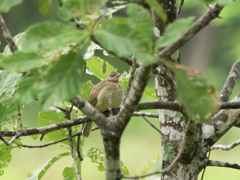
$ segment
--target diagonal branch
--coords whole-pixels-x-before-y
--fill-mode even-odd
[[[18,51],[18,49],[14,41],[13,40],[12,36],[7,26],[6,25],[6,24],[1,14],[0,15],[0,26],[2,30],[3,34],[3,36],[5,39],[12,53],[15,53],[13,52]]]
[[[218,161],[209,160],[207,164],[207,166],[213,166],[222,167],[226,167],[240,170],[240,164],[232,163],[228,162]]]
[[[141,117],[144,119],[149,125],[150,123],[150,126],[154,128],[156,130],[161,134],[161,131],[153,124],[144,116]]]
[[[238,77],[240,73],[240,57],[233,65],[230,71],[226,81],[220,93],[220,99],[222,102],[226,102],[228,101],[234,87],[236,83]]]
[[[230,144],[225,146],[226,145],[215,145],[211,147],[211,150],[215,150],[220,149],[226,151],[228,151],[239,145],[240,145],[240,139]]]
[[[127,98],[126,99],[125,104],[122,105],[119,113],[116,118],[117,124],[116,124],[118,129],[121,130],[118,132],[122,133],[130,119],[139,102],[141,98],[145,88],[147,84],[148,79],[151,77],[152,67],[151,65],[146,67],[142,66],[138,69],[135,80]]]
[[[218,18],[219,13],[220,13],[223,8],[223,6],[219,6],[218,4],[215,4],[213,8],[209,9],[206,13],[195,22],[192,27],[185,32],[183,36],[179,38],[176,42],[168,46],[155,55],[160,58],[166,58],[168,57],[182,46],[187,42],[196,34],[202,29],[210,23],[213,19]]]
[[[101,113],[94,107],[89,103],[84,100],[84,99],[77,95],[77,96],[73,98],[70,102],[80,110],[85,113],[88,117],[98,125],[101,130],[101,127],[105,127],[105,125],[106,125],[108,121],[105,116]]]
[[[128,96],[130,90],[132,85],[132,81],[133,81],[136,69],[136,60],[135,57],[132,63],[132,70],[130,75],[128,84],[125,92],[122,104],[125,104],[125,101]]]
[[[177,18],[180,16],[181,10],[184,3],[184,0],[181,0],[177,11]]]
[[[207,152],[215,142],[219,140],[240,118],[240,109],[225,109],[227,110],[222,110],[213,117],[211,123],[207,124],[203,124],[201,128],[202,132],[202,143],[208,145],[208,148],[205,148],[206,153]],[[231,102],[240,102],[240,94],[236,96]],[[209,141],[209,138],[211,138],[211,141]]]

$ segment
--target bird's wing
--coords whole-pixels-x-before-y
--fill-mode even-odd
[[[92,106],[95,106],[97,104],[98,100],[97,98],[98,98],[99,91],[101,91],[104,87],[105,85],[106,87],[107,82],[108,81],[104,80],[98,83],[98,84],[94,86],[90,94],[90,97],[88,101]]]

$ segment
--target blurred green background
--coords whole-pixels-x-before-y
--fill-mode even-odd
[[[181,59],[183,64],[198,70],[204,73],[208,79],[210,84],[214,86],[219,93],[228,75],[228,73],[232,65],[240,56],[240,24],[239,13],[240,1],[237,1],[224,8],[220,15],[223,19],[217,19],[212,22],[185,45],[181,49]],[[151,128],[142,118],[138,117],[132,118],[123,135],[121,143],[121,160],[127,167],[131,175],[140,173],[143,168],[159,154],[161,154],[160,137],[159,133]],[[25,148],[13,150],[11,164],[5,170],[4,174],[0,179],[15,180],[24,180],[29,172],[35,170],[40,166],[46,163],[48,159],[53,157],[68,150],[57,145],[52,146],[40,149],[31,149]],[[53,5],[49,14],[44,16],[39,13],[38,8],[38,1],[28,0],[24,0],[23,3],[12,8],[7,14],[2,14],[13,36],[21,32],[34,23],[50,20],[58,20],[57,13],[58,5],[56,1],[53,1]],[[211,180],[215,179],[222,180],[228,179],[235,180],[240,180],[240,172],[236,170],[226,168],[208,167],[203,180]],[[42,179],[47,180],[63,179],[62,172],[64,167],[73,165],[70,155],[61,159],[50,168]],[[208,8],[206,5],[197,1],[186,1],[183,7],[181,17],[195,16],[197,20]],[[96,179],[100,180],[104,179],[104,174],[98,170],[97,165],[92,163],[89,158],[85,158],[82,164],[82,176],[84,180]],[[228,152],[217,150],[213,151],[210,158],[214,160],[234,162],[240,164],[240,158],[238,154],[240,147],[237,147]],[[24,107],[22,118],[25,125],[36,127],[37,123],[38,109],[38,104],[35,102]],[[102,140],[99,131],[95,131],[86,141],[83,150],[84,155],[92,147],[98,147],[102,148]],[[227,145],[240,138],[240,134],[238,128],[233,128],[217,143]],[[119,72],[128,71],[128,67],[124,62],[111,58],[103,56],[101,51],[97,51],[97,55],[100,56],[117,68]],[[29,137],[22,138],[23,144],[34,145],[48,143],[36,141]],[[161,166],[161,158],[150,168],[149,172],[158,170]],[[232,98],[240,92],[240,84],[239,79],[231,97]],[[0,49],[1,53],[6,44],[4,39],[0,36],[1,45]],[[85,79],[92,79],[94,84],[99,81],[97,78],[87,75]],[[152,97],[144,96],[141,101],[155,101]],[[157,126],[159,126],[158,119],[154,119],[148,118]],[[117,15],[124,15],[125,11],[121,10]],[[154,76],[148,84],[152,87]],[[156,113],[158,111],[147,111]]]

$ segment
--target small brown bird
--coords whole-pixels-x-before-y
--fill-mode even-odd
[[[122,99],[122,86],[120,82],[119,83],[119,78],[120,74],[118,72],[112,71],[108,74],[107,79],[106,79],[100,82],[94,86],[90,94],[90,97],[88,101],[91,105],[95,107],[98,111],[103,112],[108,110],[109,108],[109,101],[111,97],[111,108],[117,108],[120,106]],[[89,137],[91,131],[92,123],[93,122],[87,122],[84,127],[83,130],[83,138],[85,139]]]

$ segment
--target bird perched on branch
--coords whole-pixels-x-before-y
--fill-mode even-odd
[[[118,72],[112,71],[108,74],[107,79],[106,79],[100,82],[94,86],[90,94],[90,97],[88,101],[91,105],[95,107],[98,111],[102,112],[106,111],[110,108],[117,108],[120,106],[122,99],[122,86],[120,82],[119,83],[119,78],[120,74]],[[85,139],[89,137],[91,131],[92,123],[93,122],[88,122],[84,124],[83,133],[83,138]]]

